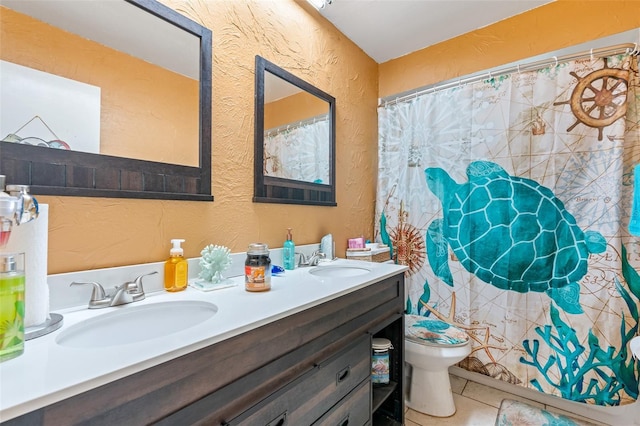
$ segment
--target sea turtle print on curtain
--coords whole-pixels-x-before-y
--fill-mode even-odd
[[[432,222],[427,231],[427,249],[431,266],[435,274],[449,285],[454,286],[448,264],[448,246],[450,246],[461,265],[483,281],[501,289],[525,292],[545,292],[566,312],[575,314],[583,312],[579,302],[579,281],[587,272],[587,260],[589,253],[603,253],[606,248],[606,240],[596,231],[582,232],[571,215],[549,189],[532,180],[509,175],[498,164],[482,161],[474,161],[466,168],[469,183],[458,184],[441,168],[429,168],[425,171],[428,187],[442,203],[443,217]]]
[[[630,403],[638,397],[638,365],[626,346],[640,329],[640,239],[628,233],[633,188],[634,166],[640,163],[640,87],[636,57],[622,54],[606,58],[588,58],[554,65],[538,71],[515,73],[435,92],[379,108],[379,142],[376,238],[391,245],[396,261],[409,265],[405,280],[407,313],[443,320],[465,330],[472,340],[472,352],[460,367],[568,399],[592,404],[615,405]]]

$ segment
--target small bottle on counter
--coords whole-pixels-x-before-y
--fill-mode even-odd
[[[287,233],[286,240],[283,245],[283,265],[286,270],[291,270],[295,269],[295,244],[293,241],[291,232],[292,228],[286,228],[288,229]]]
[[[245,263],[245,290],[253,292],[268,291],[271,287],[271,262],[267,245],[262,243],[253,243],[248,246],[247,257]]]
[[[183,250],[180,244],[186,240],[183,239],[172,239],[171,242],[173,246],[170,251],[170,258],[165,262],[164,275],[164,287],[166,291],[173,292],[181,291],[186,289],[188,282],[188,262],[183,256]]]

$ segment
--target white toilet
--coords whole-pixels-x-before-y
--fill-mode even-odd
[[[448,367],[462,360],[471,353],[471,342],[466,332],[443,321],[416,315],[405,315],[405,361],[409,366],[407,391],[405,397],[406,405],[412,409],[432,416],[441,417],[452,416],[456,410],[453,399],[448,371]]]

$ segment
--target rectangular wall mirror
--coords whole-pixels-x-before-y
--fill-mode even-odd
[[[254,202],[261,202],[335,206],[335,98],[261,57],[256,55],[255,137]]]
[[[0,173],[7,176],[6,183],[30,185],[33,194],[164,199],[211,200],[211,79],[211,31],[172,9],[154,0],[67,0],[45,1],[2,0],[0,7]]]

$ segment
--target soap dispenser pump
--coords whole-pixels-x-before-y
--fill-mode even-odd
[[[285,270],[291,270],[295,269],[295,245],[293,241],[291,232],[292,228],[288,228],[286,239],[283,246],[283,262]]]
[[[186,240],[182,239],[172,239],[171,242],[173,246],[170,251],[170,258],[165,262],[164,275],[164,287],[166,291],[173,292],[181,291],[186,289],[188,281],[188,261],[184,258],[181,244]]]

